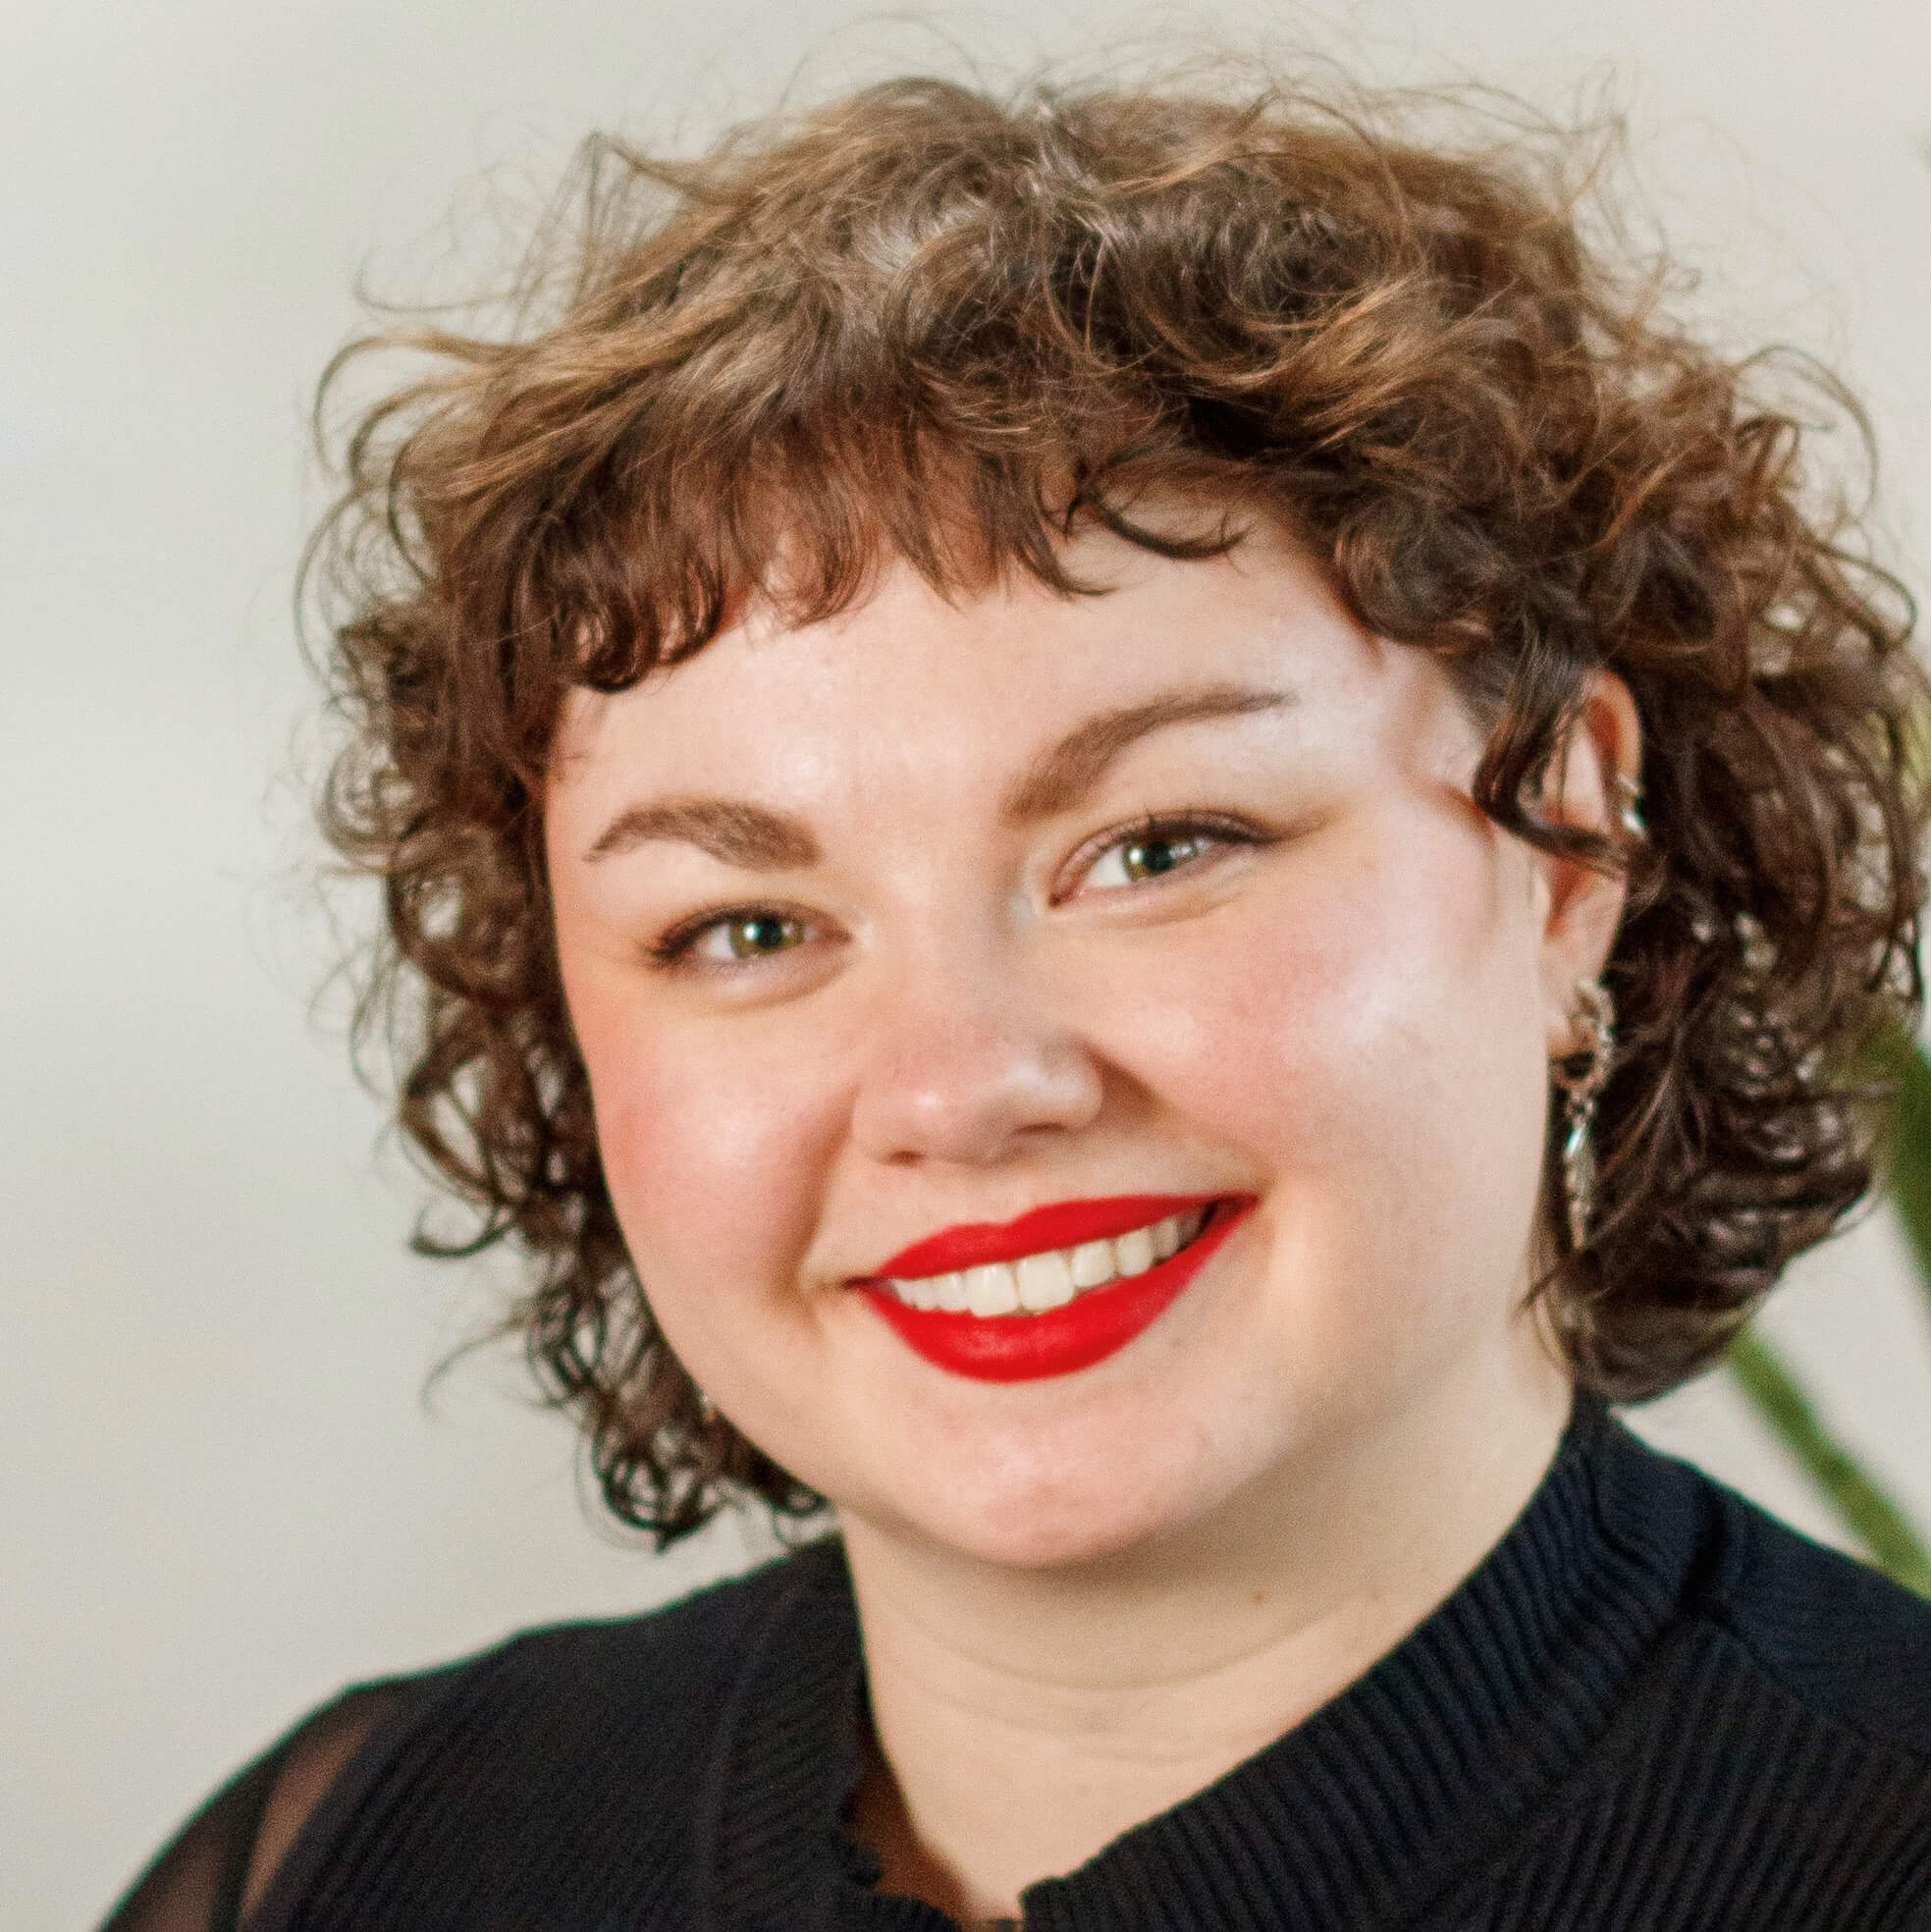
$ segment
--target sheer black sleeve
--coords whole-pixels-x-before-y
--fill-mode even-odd
[[[418,1696],[419,1685],[407,1681],[355,1689],[314,1714],[214,1795],[160,1853],[105,1920],[100,1932],[242,1932],[249,1915],[312,1812],[375,1728]]]

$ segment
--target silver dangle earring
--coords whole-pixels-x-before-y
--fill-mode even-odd
[[[1566,1128],[1562,1156],[1571,1253],[1581,1253],[1586,1244],[1594,1204],[1597,1168],[1592,1130],[1598,1098],[1610,1074],[1614,1048],[1614,1009],[1610,993],[1599,982],[1578,982],[1576,1023],[1583,1042],[1577,1051],[1552,1065],[1552,1078],[1566,1097]]]
[[[696,1390],[697,1403],[701,1426],[709,1428],[718,1422],[719,1413],[715,1403],[707,1391],[699,1385]]]

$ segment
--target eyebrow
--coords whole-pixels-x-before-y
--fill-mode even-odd
[[[615,818],[584,855],[589,862],[604,859],[656,839],[688,842],[728,865],[747,870],[785,870],[811,865],[821,856],[817,840],[802,820],[745,801],[712,797],[689,797],[633,805]]]
[[[1166,692],[1145,701],[1104,712],[1085,721],[1035,761],[1004,801],[1003,815],[1009,823],[1027,823],[1065,812],[1087,795],[1125,749],[1153,731],[1174,725],[1252,715],[1284,709],[1299,701],[1296,692],[1226,685],[1212,685]]]
[[[1213,685],[1172,691],[1091,717],[1039,756],[1006,796],[1001,814],[1008,823],[1025,824],[1065,812],[1086,796],[1125,749],[1154,731],[1171,726],[1278,711],[1299,701],[1293,691]],[[725,863],[743,870],[787,870],[813,865],[821,857],[819,843],[804,820],[744,800],[695,795],[632,805],[618,814],[586,851],[586,861],[599,861],[654,840],[683,841]]]

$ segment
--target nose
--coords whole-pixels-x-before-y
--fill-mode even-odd
[[[907,959],[878,994],[853,1117],[853,1141],[871,1158],[902,1164],[922,1159],[985,1166],[1011,1156],[1042,1136],[1084,1128],[1099,1114],[1104,1094],[1101,1071],[1088,1046],[1021,975],[987,960],[965,962],[931,951]]]

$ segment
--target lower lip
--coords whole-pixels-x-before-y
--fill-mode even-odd
[[[916,1354],[945,1371],[981,1381],[1015,1382],[1073,1373],[1110,1357],[1150,1326],[1175,1300],[1255,1205],[1251,1201],[1218,1204],[1205,1232],[1186,1248],[1142,1274],[1081,1294],[1068,1304],[1044,1314],[982,1317],[965,1313],[912,1309],[884,1287],[867,1284],[862,1291],[885,1321]]]

